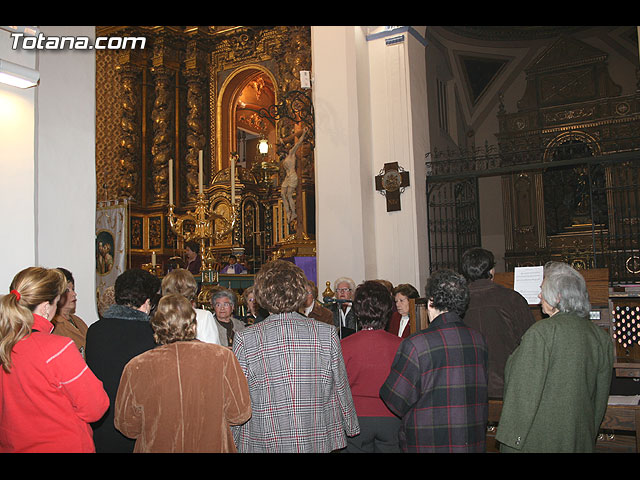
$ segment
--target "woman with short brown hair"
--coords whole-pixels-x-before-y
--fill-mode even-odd
[[[247,378],[251,378],[250,392],[253,411],[251,419],[243,425],[232,428],[239,452],[319,453],[335,451],[346,446],[346,437],[360,433],[337,332],[334,326],[311,320],[297,312],[307,298],[307,280],[303,271],[290,261],[275,260],[264,265],[255,277],[254,289],[257,301],[271,313],[266,319],[235,334],[233,350]]]

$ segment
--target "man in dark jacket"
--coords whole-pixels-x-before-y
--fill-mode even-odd
[[[115,304],[108,308],[99,320],[88,327],[86,345],[86,362],[95,375],[101,380],[110,400],[110,406],[104,417],[92,425],[94,432],[94,441],[97,453],[128,453],[133,452],[135,441],[124,436],[114,427],[114,412],[116,395],[124,366],[134,357],[157,346],[153,336],[153,330],[149,321],[149,313],[157,303],[161,280],[148,272],[140,269],[132,269],[124,272],[115,280]]]
[[[507,359],[519,344],[522,336],[535,321],[527,302],[518,292],[504,287],[493,282],[495,262],[493,252],[480,248],[472,248],[464,253],[462,257],[462,273],[467,280],[470,293],[470,301],[463,319],[465,324],[479,331],[485,336],[489,349],[489,367],[488,394],[490,398],[502,398],[504,385],[504,370]]]

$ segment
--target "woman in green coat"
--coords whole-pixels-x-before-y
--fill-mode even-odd
[[[546,264],[540,296],[542,309],[550,317],[539,321],[526,332],[519,346],[508,359],[505,369],[505,391],[502,411],[496,435],[501,452],[593,452],[600,424],[606,410],[614,357],[612,341],[606,332],[589,320],[590,304],[584,278],[571,266],[557,262]]]

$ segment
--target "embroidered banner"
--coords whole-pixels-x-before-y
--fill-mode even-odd
[[[99,313],[102,314],[104,309],[113,303],[113,287],[118,276],[125,271],[127,263],[127,248],[129,207],[127,199],[119,201],[100,202],[96,211],[96,231],[95,248],[96,270],[96,299]]]

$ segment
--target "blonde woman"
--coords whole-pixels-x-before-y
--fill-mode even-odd
[[[30,267],[18,273],[11,284],[10,293],[0,299],[0,437],[0,452],[76,452],[95,452],[90,423],[100,419],[109,406],[109,400],[102,384],[88,367],[71,339],[51,334],[53,327],[49,320],[55,315],[59,298],[66,290],[66,279],[60,270],[37,267]]]
[[[221,344],[218,331],[213,314],[209,310],[195,308],[195,298],[197,290],[197,283],[192,273],[185,269],[178,268],[171,271],[162,281],[162,295],[179,294],[183,296],[190,301],[196,313],[197,327],[197,331],[196,338],[207,343]]]

